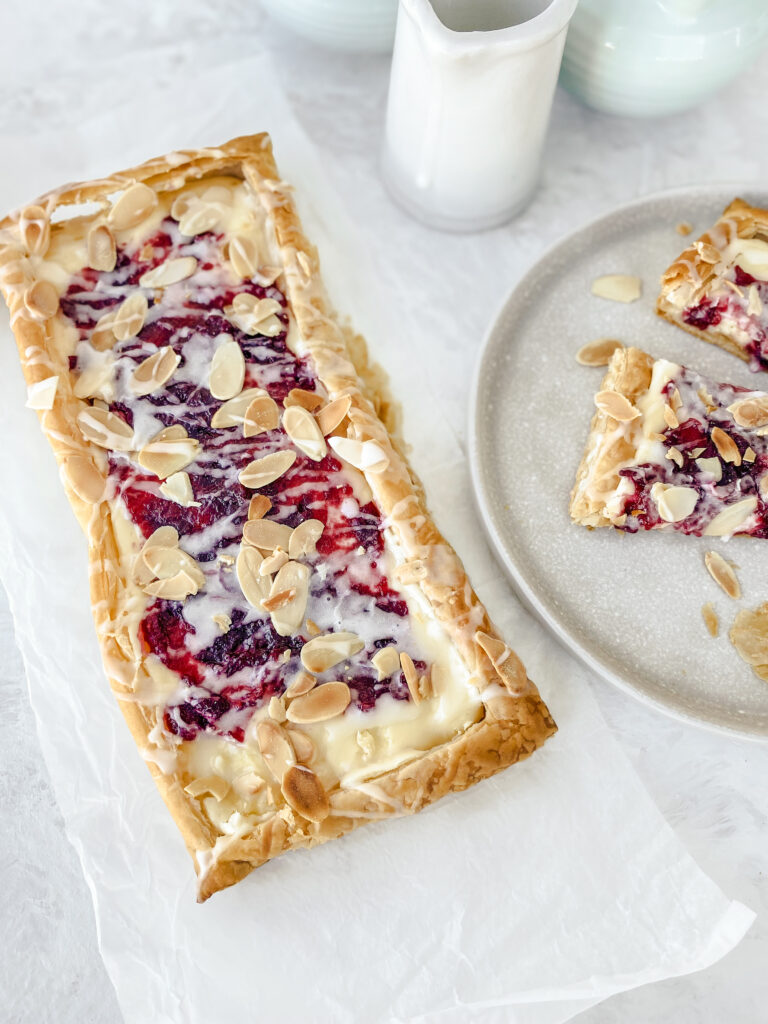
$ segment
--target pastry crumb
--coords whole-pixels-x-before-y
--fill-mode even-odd
[[[711,602],[707,602],[701,607],[702,615],[707,629],[711,637],[717,637],[719,632],[719,620],[716,612]]]
[[[675,229],[678,234],[682,236],[687,236],[693,231],[693,227],[691,223],[687,221],[681,221],[676,225]]]

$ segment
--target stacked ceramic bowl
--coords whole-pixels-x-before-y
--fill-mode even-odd
[[[262,0],[263,5],[270,15],[298,34],[313,42],[333,49],[361,53],[384,53],[392,51],[397,11],[397,0]]]

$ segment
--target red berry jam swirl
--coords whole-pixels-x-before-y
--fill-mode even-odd
[[[367,712],[383,694],[406,701],[410,695],[402,671],[380,681],[370,659],[377,649],[393,644],[410,654],[420,672],[427,667],[411,631],[406,600],[390,586],[385,571],[382,515],[372,500],[358,501],[353,473],[330,453],[318,463],[299,452],[294,464],[280,479],[254,492],[241,486],[237,473],[252,460],[289,446],[281,428],[246,439],[240,427],[212,430],[210,419],[220,405],[205,385],[216,341],[223,333],[239,341],[246,361],[245,387],[261,387],[281,406],[291,389],[319,390],[311,359],[297,356],[287,345],[288,309],[280,288],[235,279],[221,255],[223,237],[210,232],[190,239],[180,234],[177,223],[169,217],[149,241],[119,250],[114,272],[85,269],[73,278],[61,303],[62,312],[78,328],[80,341],[70,367],[79,372],[105,356],[95,353],[88,339],[97,320],[137,289],[142,274],[170,258],[193,255],[199,264],[193,277],[159,291],[144,289],[150,310],[139,336],[114,346],[113,390],[106,395],[110,410],[132,425],[142,445],[166,425],[181,424],[200,445],[198,457],[187,469],[196,506],[184,507],[162,496],[159,480],[122,452],[109,453],[110,479],[115,496],[146,539],[162,524],[177,528],[183,549],[195,557],[206,575],[205,588],[184,602],[155,599],[145,612],[138,631],[143,648],[179,675],[184,687],[165,707],[164,726],[184,741],[209,731],[241,740],[254,709],[282,691],[301,668],[299,652],[310,635],[279,636],[267,615],[251,607],[242,595],[233,566],[253,493],[266,494],[272,505],[267,518],[294,527],[309,517],[325,523],[316,554],[305,557],[312,570],[306,616],[322,631],[352,630],[366,642],[363,650],[318,679],[342,678],[349,685],[354,705]],[[245,335],[223,313],[237,294],[246,292],[280,302],[282,330],[273,337]],[[177,371],[161,389],[144,397],[134,396],[127,382],[136,365],[162,346],[170,346],[182,357]],[[224,633],[211,619],[217,612],[228,617],[232,624]]]
[[[633,489],[624,499],[623,510],[627,516],[623,530],[630,532],[662,526],[690,535],[702,535],[715,516],[728,506],[752,497],[757,497],[757,508],[738,532],[768,538],[768,509],[757,483],[768,470],[768,448],[767,439],[737,425],[726,408],[748,393],[746,389],[734,385],[713,383],[683,366],[678,372],[663,388],[663,393],[668,400],[677,388],[680,398],[678,427],[665,427],[662,432],[664,449],[676,449],[682,460],[681,467],[672,459],[629,467],[620,471],[620,476],[632,483]],[[699,495],[692,513],[680,522],[668,523],[662,520],[650,491],[655,483],[694,488]],[[739,466],[720,457],[711,435],[716,426],[728,434],[738,448],[741,458]],[[721,479],[716,481],[714,475],[702,469],[698,460],[715,459],[720,463]],[[756,455],[752,462],[750,450]]]
[[[682,316],[684,322],[702,331],[717,327],[725,323],[735,326],[746,340],[743,346],[749,358],[749,366],[752,371],[768,370],[768,322],[763,312],[768,302],[768,282],[760,281],[736,264],[724,276],[724,280],[729,280],[742,291],[730,291],[725,295],[705,296],[697,303],[684,309]],[[753,285],[760,300],[760,312],[750,311],[750,303],[746,291]]]

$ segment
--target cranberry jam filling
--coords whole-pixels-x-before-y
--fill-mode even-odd
[[[702,535],[713,519],[727,507],[750,498],[755,499],[757,505],[737,532],[768,538],[768,507],[757,483],[768,470],[768,446],[765,438],[737,424],[727,407],[751,392],[733,385],[711,383],[684,366],[663,387],[663,395],[670,406],[678,395],[678,426],[665,426],[658,437],[668,457],[622,469],[619,474],[631,489],[624,497],[622,511],[628,516],[621,529],[630,532],[662,526],[691,535]],[[654,483],[694,489],[696,501],[692,512],[679,522],[663,521],[652,493]],[[722,456],[711,435],[718,427],[731,439],[738,450],[738,457],[730,461]]]
[[[699,302],[682,310],[682,321],[701,331],[717,328],[729,334],[732,329],[738,342],[749,357],[749,366],[752,371],[768,370],[768,320],[764,314],[765,307],[768,302],[768,282],[760,281],[736,264],[723,276],[727,293],[702,297]]]
[[[246,361],[245,387],[261,387],[281,406],[291,389],[321,390],[311,360],[297,356],[287,345],[289,319],[285,296],[277,286],[237,280],[222,258],[223,237],[211,232],[187,238],[169,216],[147,242],[120,248],[114,272],[98,272],[86,267],[72,279],[60,309],[79,332],[79,341],[71,366],[76,373],[105,366],[102,396],[111,410],[132,426],[141,445],[168,424],[181,424],[200,445],[197,459],[187,468],[195,503],[186,507],[162,496],[159,480],[124,452],[109,452],[111,493],[146,539],[163,524],[177,528],[183,548],[199,562],[205,575],[205,587],[183,602],[157,599],[145,611],[138,631],[142,646],[180,676],[184,687],[164,708],[166,730],[187,741],[207,731],[241,740],[254,709],[284,689],[301,668],[299,652],[310,635],[278,636],[268,615],[251,607],[242,595],[234,569],[251,496],[264,493],[272,502],[267,518],[294,527],[309,517],[325,524],[315,553],[304,558],[312,569],[306,615],[322,632],[350,630],[366,642],[363,650],[318,679],[343,679],[350,687],[353,704],[363,711],[371,710],[382,695],[408,701],[409,693],[402,671],[380,681],[370,659],[377,649],[393,644],[410,654],[420,673],[427,667],[412,633],[405,599],[391,587],[386,574],[382,516],[355,474],[330,452],[318,463],[299,452],[293,466],[276,481],[257,490],[244,489],[237,475],[251,460],[288,447],[288,439],[280,428],[244,439],[241,428],[213,429],[209,421],[221,404],[205,386],[217,338],[225,334],[239,342]],[[144,288],[150,309],[139,335],[98,354],[88,340],[98,319],[138,288],[141,275],[170,258],[193,256],[199,261],[193,277],[159,291]],[[281,330],[275,336],[245,335],[223,313],[237,294],[246,292],[279,302]],[[182,359],[169,382],[148,396],[137,397],[127,385],[135,366],[162,346],[171,346]],[[225,632],[211,619],[215,613],[232,623]]]

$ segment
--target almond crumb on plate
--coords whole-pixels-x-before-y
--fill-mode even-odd
[[[717,637],[719,632],[719,620],[716,612],[711,602],[707,602],[701,607],[702,615],[707,629],[711,637]]]

